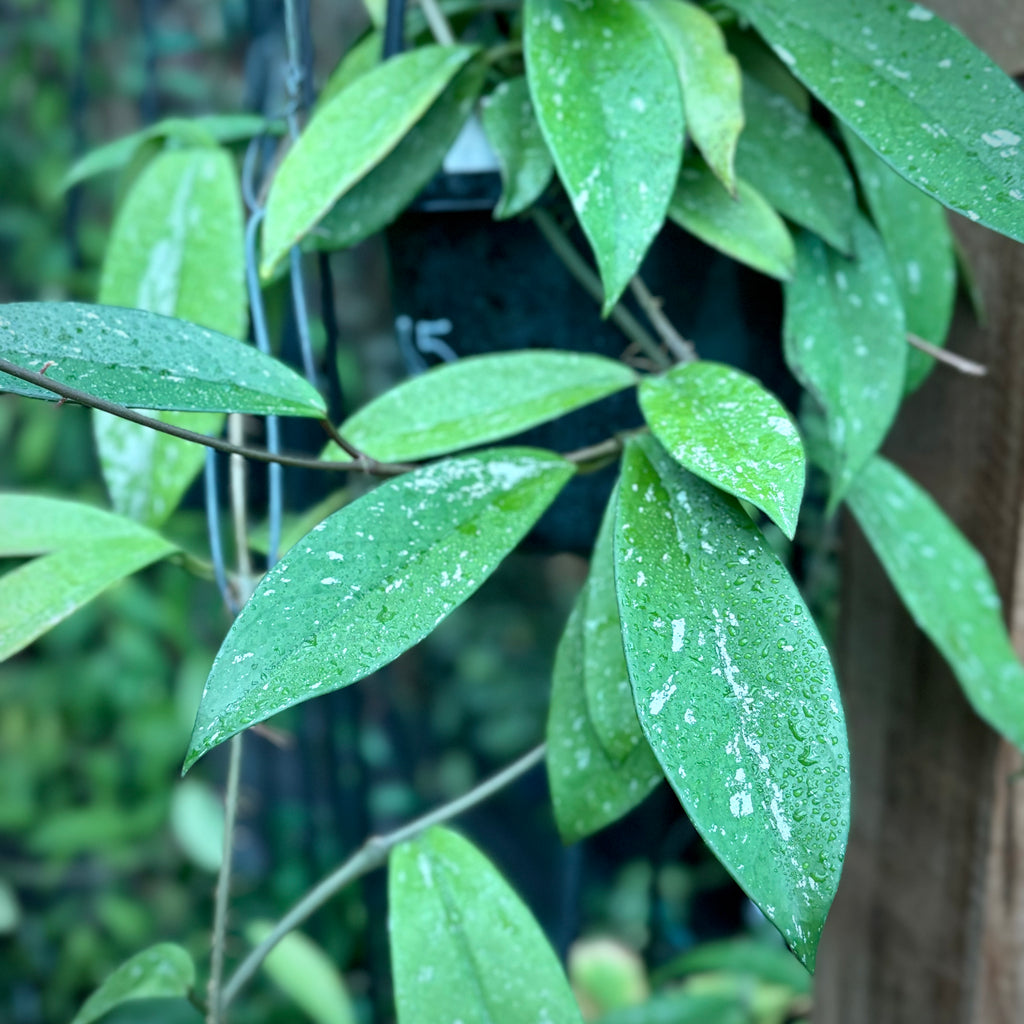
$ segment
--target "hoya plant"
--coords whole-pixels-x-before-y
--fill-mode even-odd
[[[900,0],[526,0],[522,3],[423,0],[415,10],[371,5],[372,26],[341,59],[311,108],[300,104],[297,12],[288,4],[290,104],[276,121],[235,113],[159,123],[90,153],[69,172],[68,185],[125,167],[128,181],[110,235],[96,304],[20,303],[0,308],[0,387],[19,396],[88,405],[110,508],[27,494],[3,494],[0,555],[26,560],[1,578],[0,652],[9,657],[115,581],[165,557],[196,567],[164,531],[205,462],[208,495],[215,496],[214,450],[270,464],[269,540],[255,553],[242,473],[231,475],[239,570],[226,571],[214,515],[209,560],[235,618],[207,677],[182,771],[220,744],[231,743],[226,840],[230,855],[243,733],[287,708],[364,680],[424,638],[480,588],[575,476],[618,463],[583,586],[554,656],[546,741],[459,799],[364,845],[273,925],[250,923],[251,953],[226,974],[224,943],[232,858],[221,867],[208,992],[193,997],[219,1022],[264,960],[296,952],[296,926],[346,884],[386,863],[396,1012],[400,1022],[580,1020],[580,1010],[556,957],[529,910],[485,856],[446,824],[544,759],[555,823],[568,844],[615,823],[665,779],[706,844],[809,972],[839,879],[850,822],[849,757],[840,691],[818,625],[780,553],[799,528],[809,459],[827,482],[827,514],[850,510],[916,621],[943,653],[977,713],[1013,743],[1024,747],[1024,672],[1010,648],[993,582],[981,558],[923,488],[878,453],[903,400],[941,363],[966,364],[943,350],[957,287],[956,249],[944,208],[1024,241],[1024,104],[1017,86],[963,36],[925,7]],[[395,221],[435,179],[458,140],[482,134],[502,176],[493,219],[531,222],[621,334],[622,358],[543,346],[447,361],[380,394],[339,423],[328,418],[309,335],[302,271],[307,253],[352,247]],[[702,355],[671,323],[644,280],[645,255],[662,232],[681,230],[781,285],[785,318],[778,345],[805,398],[788,406],[752,374]],[[125,1000],[188,995],[196,967],[182,947],[161,942],[126,962],[82,1007],[75,1024],[96,1020]],[[516,442],[522,432],[632,388],[639,402],[637,421],[584,448],[549,450]],[[357,477],[366,484],[300,536],[282,544],[281,477],[292,466]],[[262,296],[287,275],[300,329],[304,376],[275,356]],[[312,418],[326,431],[322,450],[281,451],[279,417]],[[244,443],[241,417],[266,419],[259,444]],[[243,164],[234,144],[253,137]]]

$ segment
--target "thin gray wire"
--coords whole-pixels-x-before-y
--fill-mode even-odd
[[[216,583],[226,605],[233,616],[237,614],[239,609],[228,582],[220,528],[220,508],[219,491],[216,473],[216,452],[208,447],[205,459],[204,472],[205,507],[210,551]]]

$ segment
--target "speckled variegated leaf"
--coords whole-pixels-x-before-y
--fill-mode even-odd
[[[638,376],[626,365],[601,356],[552,350],[532,350],[471,357],[442,365],[397,385],[355,413],[339,427],[343,437],[362,451],[382,461],[409,461],[444,454],[511,436],[636,384]],[[342,459],[346,457],[333,442],[323,451],[326,459]]]
[[[503,193],[494,213],[496,219],[510,218],[528,208],[544,191],[553,176],[554,166],[534,111],[525,77],[519,77],[501,82],[482,104],[482,124],[499,162],[503,184]]]
[[[640,724],[673,789],[708,846],[781,933],[798,957],[812,970],[819,936],[839,879],[849,822],[849,764],[844,719],[830,659],[796,585],[737,501],[677,466],[653,437],[631,441],[625,453],[615,537],[616,577],[627,660]]]
[[[565,843],[573,843],[617,820],[641,802],[663,778],[660,767],[640,730],[626,677],[627,720],[636,739],[622,760],[611,757],[595,731],[585,690],[584,617],[586,594],[584,590],[573,610],[555,656],[551,698],[547,729],[547,768],[553,808],[560,835]],[[618,631],[618,614],[612,623]]]
[[[638,6],[653,18],[674,60],[681,83],[687,130],[709,166],[725,187],[731,191],[735,189],[734,161],[737,141],[744,123],[739,64],[726,48],[724,37],[717,21],[700,6],[680,0],[647,0]]]
[[[122,1004],[138,1000],[179,997],[187,996],[196,981],[193,960],[186,950],[174,943],[159,943],[135,955],[115,969],[86,1001],[73,1019],[72,1024],[89,1024],[100,1019]]]
[[[754,378],[724,364],[701,361],[677,366],[664,376],[646,378],[640,388],[640,406],[652,431],[676,461],[700,477],[762,509],[791,540],[795,532],[805,481],[805,455],[800,433],[785,407]]]
[[[0,496],[0,558],[38,556],[0,576],[0,661],[23,648],[118,580],[177,550],[175,545],[132,520],[80,503],[38,496],[4,494]]]
[[[49,362],[48,378],[131,408],[237,412],[324,417],[324,401],[309,383],[281,362],[240,341],[182,320],[135,309],[65,302],[0,304],[0,357],[20,367],[38,372]],[[56,402],[55,393],[0,372],[0,390]]]
[[[390,857],[388,890],[390,943],[398,1024],[482,1024],[493,1021],[511,1024],[582,1024],[580,1013],[559,961],[531,912],[486,857],[469,842],[448,829],[435,827],[420,837],[395,848]]]
[[[604,313],[608,314],[636,271],[665,218],[681,160],[684,130],[683,106],[674,65],[653,24],[628,0],[593,0],[585,6],[566,0],[526,0],[524,12],[524,48],[529,86],[537,116],[561,180],[593,250],[605,290]]]
[[[168,150],[155,158],[137,177],[117,216],[105,254],[98,301],[107,305],[133,307],[183,319],[237,338],[244,337],[247,313],[244,273],[243,213],[234,163],[225,150],[207,149]],[[151,526],[159,526],[171,515],[205,461],[205,448],[94,410],[93,425],[103,475],[115,510]],[[223,421],[222,413],[159,413],[157,417],[199,433],[217,434]]]
[[[531,527],[573,473],[572,465],[552,453],[522,447],[487,450],[434,463],[389,481],[328,517],[294,546],[264,578],[235,621],[216,658],[202,696],[185,764],[185,770],[214,745],[290,706],[362,679],[421,640],[482,584]]]
[[[942,653],[978,714],[1011,742],[1024,750],[1024,672],[1008,637],[995,584],[982,557],[921,487],[887,460],[875,456],[858,476],[848,495],[849,506],[914,620]]]
[[[883,442],[903,398],[907,349],[904,315],[897,287],[879,236],[862,217],[853,228],[857,259],[846,259],[809,234],[797,237],[797,273],[785,288],[784,353],[788,366],[824,409],[834,458],[831,503],[833,508],[862,467]]]
[[[943,346],[951,322],[957,283],[954,243],[945,212],[940,204],[903,179],[843,125],[843,134],[874,222],[884,243],[903,304],[907,331],[935,345]],[[935,359],[913,347],[907,357],[906,388],[909,392],[922,383],[934,365]]]
[[[736,158],[736,172],[752,185],[785,217],[817,234],[833,247],[846,254],[853,252],[851,234],[856,213],[856,200],[852,181],[842,157],[820,129],[784,97],[768,89],[753,78],[745,77],[743,85],[746,124],[739,141]]]
[[[687,158],[682,170],[669,209],[670,219],[703,241],[740,262],[771,276],[785,280],[792,276],[795,264],[794,244],[786,225],[764,197],[744,180],[735,180],[735,195],[731,195],[698,157]]]
[[[896,171],[947,206],[1010,237],[1024,242],[1024,96],[1015,82],[959,32],[925,7],[896,0],[851,3],[846,0],[728,0],[730,6],[753,24],[801,81]]]
[[[267,278],[292,247],[308,233],[341,196],[358,183],[394,149],[474,53],[472,46],[424,46],[389,59],[361,76],[319,108],[276,171],[268,196],[262,235],[261,277]]]

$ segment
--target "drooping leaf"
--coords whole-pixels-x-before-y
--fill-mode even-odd
[[[903,179],[844,126],[843,134],[873,219],[886,248],[891,268],[900,293],[905,314],[907,331],[935,345],[943,346],[951,322],[957,282],[955,253],[953,239],[944,211],[940,204]],[[934,358],[915,348],[908,351],[906,390],[913,390],[925,379],[934,364]]]
[[[650,0],[639,6],[654,19],[674,60],[681,83],[687,129],[708,165],[730,193],[735,190],[734,160],[737,142],[744,123],[739,63],[727,50],[724,37],[717,21],[701,7],[679,0]]]
[[[192,959],[188,952],[176,944],[166,942],[154,945],[132,957],[112,972],[95,992],[88,998],[74,1018],[71,1024],[90,1024],[124,1003],[144,999],[180,997],[188,994],[195,982],[195,971]]]
[[[228,143],[249,138],[264,132],[281,132],[283,125],[255,114],[202,115],[192,118],[167,118],[139,131],[112,141],[88,152],[75,163],[63,179],[61,190],[66,190],[88,178],[126,166],[145,143],[155,140],[174,139],[190,144],[207,145],[217,143]]]
[[[850,3],[840,0],[729,0],[729,5],[750,21],[801,81],[896,171],[950,208],[1017,240],[1024,240],[1024,163],[1020,146],[1024,133],[1024,99],[1018,86],[964,36],[925,7],[896,0],[884,3]]]
[[[844,719],[828,654],[795,584],[736,500],[678,467],[652,437],[630,441],[624,460],[615,542],[617,583],[627,661],[640,722],[669,782],[707,845],[782,934],[797,956],[811,969],[824,920],[837,887],[849,823],[849,769]]]
[[[237,412],[323,417],[326,411],[321,397],[310,384],[284,364],[235,339],[182,320],[134,309],[64,302],[0,303],[0,357],[37,373],[50,361],[49,378],[101,398],[134,408]],[[54,393],[0,372],[0,390],[34,398],[58,400]]]
[[[233,161],[224,150],[208,148],[167,151],[156,157],[137,178],[118,214],[105,255],[99,298],[104,305],[132,307],[187,320],[239,339],[245,334],[247,303],[244,278],[243,214]],[[105,481],[115,510],[153,527],[167,520],[204,464],[205,450],[200,446],[94,410],[93,427]],[[165,413],[157,417],[199,433],[218,433],[224,417],[216,413]]]
[[[341,197],[302,241],[302,247],[305,251],[347,249],[385,227],[411,202],[441,167],[444,158],[470,113],[483,84],[486,65],[479,61],[472,61],[457,74],[454,79],[389,154]]]
[[[532,449],[506,448],[457,457],[426,466],[389,481],[327,518],[294,546],[264,578],[235,621],[216,658],[200,703],[184,769],[217,743],[287,707],[362,679],[421,640],[482,584],[540,516],[572,474],[572,466],[554,454]]]
[[[906,357],[905,322],[899,293],[880,239],[867,222],[859,217],[853,234],[857,257],[851,261],[834,252],[813,236],[803,235],[797,238],[797,273],[785,289],[784,354],[789,367],[825,410],[834,465],[831,500],[833,507],[885,437],[897,411],[904,392]]]
[[[735,196],[731,195],[703,162],[695,157],[687,160],[682,169],[669,209],[670,219],[703,241],[740,262],[769,275],[784,280],[792,276],[795,263],[794,244],[786,225],[765,198],[752,186],[740,179],[735,181]]]
[[[921,487],[890,462],[876,455],[859,474],[848,495],[849,506],[914,620],[942,653],[975,710],[987,723],[1017,746],[1024,749],[1024,671],[1007,637],[996,587],[982,557]]]
[[[747,76],[742,84],[746,123],[739,140],[736,158],[736,172],[755,187],[785,217],[815,233],[841,252],[849,254],[855,250],[851,236],[856,215],[856,201],[852,182],[842,158],[822,131],[784,97],[771,91],[754,79]]]
[[[503,193],[494,213],[496,219],[510,218],[529,207],[545,190],[554,173],[554,166],[533,107],[525,77],[504,80],[482,103],[482,123],[499,163],[503,182]]]
[[[343,57],[325,83],[317,98],[315,109],[322,108],[336,95],[376,66],[381,62],[383,49],[383,32],[375,29],[366,33]]]
[[[267,199],[260,275],[268,278],[275,267],[341,197],[390,154],[475,52],[471,46],[424,46],[392,58],[358,78],[319,109],[277,169]]]
[[[170,820],[172,833],[179,846],[191,862],[207,872],[219,871],[223,858],[224,828],[224,805],[209,785],[197,779],[187,779],[178,782],[172,795]]]
[[[623,364],[601,356],[551,350],[532,350],[471,357],[442,365],[397,385],[355,413],[339,429],[344,439],[381,461],[416,460],[463,449],[507,437],[591,403],[636,383],[636,373]],[[346,457],[333,442],[325,448],[324,458],[341,460]]]
[[[685,118],[675,68],[653,24],[628,0],[596,0],[584,6],[565,0],[526,0],[524,12],[524,48],[529,86],[537,116],[557,170],[596,258],[605,291],[604,313],[610,312],[636,270],[663,222],[681,162]]]
[[[798,429],[784,406],[753,377],[726,365],[701,360],[675,367],[664,376],[645,378],[639,391],[640,405],[651,430],[677,462],[700,477],[762,509],[791,540],[795,531],[805,483],[805,454]]]
[[[272,949],[262,964],[262,968],[282,991],[316,1024],[357,1024],[357,1015],[341,975],[324,950],[300,931],[291,931]],[[274,928],[270,921],[253,921],[245,929],[247,939],[255,946],[265,939]]]
[[[468,841],[448,830],[436,826],[419,838],[396,847],[389,858],[389,928],[398,1024],[449,1024],[453,1021],[480,1022],[500,1020],[504,1024],[583,1024],[575,1000],[558,960],[533,915],[491,863]]]
[[[11,656],[115,582],[176,550],[175,546],[152,531],[128,519],[83,504],[38,496],[2,494],[0,498],[0,557],[39,556],[0,576],[0,660]]]

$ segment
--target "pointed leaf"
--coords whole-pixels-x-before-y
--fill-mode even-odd
[[[785,290],[784,354],[789,367],[825,410],[829,437],[835,457],[831,499],[833,507],[886,436],[903,396],[907,347],[904,317],[899,295],[881,240],[864,219],[857,219],[854,232],[857,259],[847,260],[810,235],[797,238],[797,273]]]
[[[247,312],[244,271],[243,213],[233,160],[223,149],[190,149],[162,152],[137,178],[117,216],[105,256],[99,299],[102,304],[138,308],[187,320],[237,338],[245,336]],[[156,527],[169,517],[204,464],[205,450],[200,446],[94,410],[93,425],[103,474],[113,505],[119,512]],[[222,414],[166,413],[157,417],[199,433],[218,434],[223,420]]]
[[[710,168],[730,193],[735,190],[734,164],[737,141],[744,123],[739,64],[726,48],[725,40],[717,21],[701,7],[678,0],[649,0],[640,7],[653,18],[674,60],[681,83],[687,129]]]
[[[187,995],[195,983],[195,969],[190,955],[182,947],[169,942],[154,945],[132,957],[112,972],[95,992],[88,998],[74,1018],[71,1024],[90,1024],[124,1003],[143,999],[182,997]]]
[[[536,112],[557,170],[596,258],[605,290],[604,314],[611,310],[637,269],[663,222],[682,157],[684,117],[675,68],[655,28],[637,8],[624,0],[596,0],[584,6],[568,0],[526,0],[524,15],[524,45],[528,81]]]
[[[632,704],[627,710],[632,720],[632,729],[639,742],[631,745],[625,759],[614,760],[601,743],[590,719],[584,685],[584,631],[583,602],[582,595],[570,617],[555,657],[551,701],[547,729],[547,768],[553,808],[560,835],[566,844],[580,840],[622,817],[641,802],[663,779],[662,771],[641,733]]]
[[[850,507],[911,615],[949,664],[976,712],[1006,738],[1024,750],[1024,673],[1007,636],[996,586],[981,556],[922,488],[890,462],[876,456],[861,472],[847,496]]]
[[[34,372],[53,360],[48,377],[96,396],[133,408],[237,412],[324,417],[324,402],[311,385],[284,364],[235,339],[181,320],[139,310],[61,302],[0,304],[0,357]],[[56,400],[56,394],[0,372],[0,390],[36,398]]]
[[[184,769],[214,745],[285,708],[362,679],[420,641],[478,588],[526,533],[571,476],[574,468],[555,454],[531,449],[494,449],[434,463],[387,482],[326,519],[296,544],[266,576],[233,624],[215,660],[201,700]]]
[[[838,883],[849,823],[849,769],[844,720],[829,656],[795,584],[737,501],[679,468],[652,437],[630,442],[625,455],[616,532],[616,574],[626,653],[639,719],[650,744],[690,818],[712,851],[782,934],[797,956],[812,970],[819,936]]]
[[[496,219],[509,218],[525,210],[544,192],[554,173],[554,166],[534,110],[525,77],[502,81],[482,103],[482,124],[499,163],[503,182],[503,193],[494,213]]]
[[[1024,149],[1024,99],[1018,86],[964,36],[925,7],[896,0],[885,3],[850,3],[840,0],[729,0],[729,5],[750,21],[800,80],[897,172],[950,208],[1020,241],[1024,241]]]
[[[0,556],[41,556],[0,575],[0,660],[13,655],[118,580],[177,550],[175,546],[150,530],[120,516],[73,502],[35,496],[0,494],[0,521],[3,525]]]
[[[851,235],[856,214],[856,201],[852,182],[843,159],[822,131],[782,96],[771,91],[754,79],[746,77],[743,86],[746,125],[740,137],[736,160],[737,173],[751,184],[784,216],[818,235],[839,251],[848,254],[854,250]]]
[[[268,195],[263,232],[261,275],[268,278],[275,267],[341,197],[392,152],[475,51],[467,46],[425,46],[392,58],[358,78],[319,109],[278,168]]]
[[[472,844],[449,830],[435,827],[419,838],[394,848],[389,863],[389,928],[398,1024],[448,1024],[460,1020],[470,1024],[501,1020],[502,1024],[582,1024],[582,1019],[558,959],[532,914],[496,869]]]
[[[762,509],[791,540],[795,532],[805,481],[805,455],[799,431],[783,405],[754,378],[723,364],[701,361],[678,366],[662,377],[647,377],[640,387],[640,406],[652,431],[676,461],[700,477]]]
[[[601,356],[552,350],[533,350],[472,357],[441,365],[394,387],[355,413],[339,429],[344,439],[381,461],[417,460],[474,446],[513,435],[636,384],[636,373],[623,364]],[[346,456],[332,443],[325,449],[324,458],[343,460]]]
[[[957,282],[954,242],[944,210],[938,203],[900,177],[849,130],[844,127],[843,134],[873,219],[885,246],[904,309],[907,331],[935,345],[943,346],[951,322]],[[908,350],[906,390],[913,390],[924,380],[934,365],[934,358],[915,348]]]
[[[795,262],[794,244],[786,225],[763,196],[743,180],[735,181],[735,196],[730,195],[704,163],[693,157],[684,164],[669,209],[670,219],[709,245],[754,269],[780,279],[789,279],[793,274]]]

